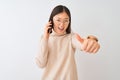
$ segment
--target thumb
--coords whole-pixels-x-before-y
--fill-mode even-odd
[[[82,43],[83,43],[84,39],[80,37],[80,35],[76,33],[75,34],[75,35],[77,39],[78,40]]]

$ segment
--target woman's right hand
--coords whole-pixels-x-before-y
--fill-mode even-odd
[[[48,29],[52,28],[50,26],[52,25],[50,20],[46,25],[44,31],[44,36],[43,34],[44,39],[48,39],[50,34],[48,31]]]

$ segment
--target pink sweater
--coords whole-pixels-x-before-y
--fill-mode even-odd
[[[44,68],[44,72],[42,78],[42,80],[78,80],[76,66],[75,59],[74,55],[75,57],[75,50],[76,48],[80,49],[81,47],[81,43],[75,38],[75,34],[73,33],[61,35],[59,35],[53,31],[50,35],[49,40],[45,40],[42,38],[41,37],[40,44],[40,51],[36,57],[36,61],[37,65],[41,68]]]

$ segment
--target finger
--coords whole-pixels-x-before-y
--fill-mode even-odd
[[[85,51],[86,51],[86,49],[88,45],[88,40],[86,38],[82,44],[81,49]]]
[[[90,50],[89,51],[90,53],[94,53],[94,51],[98,45],[97,43],[94,43]]]
[[[52,25],[52,21],[49,21],[49,24]]]
[[[92,40],[89,40],[88,38],[88,44],[86,48],[86,52],[90,52],[91,48],[93,47],[94,49],[94,44],[96,43]]]
[[[45,31],[43,32],[48,33],[48,30],[52,28],[48,26],[46,26],[45,29]]]
[[[48,26],[52,25],[51,21],[49,21],[46,25],[46,27],[50,27]]]
[[[45,29],[47,30],[52,27],[49,26],[51,25],[53,25],[48,22],[46,25]]]
[[[83,39],[79,36],[80,35],[76,33],[75,35],[77,39],[78,40],[82,43],[83,43],[84,39]]]
[[[47,29],[50,29],[52,27],[47,27]]]
[[[93,52],[94,53],[95,53],[100,49],[100,45],[99,44]]]
[[[52,27],[46,26],[45,28],[45,32],[46,31]]]

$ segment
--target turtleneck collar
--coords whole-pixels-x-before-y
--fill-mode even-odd
[[[56,36],[62,36],[66,34],[66,32],[62,33],[64,34],[59,34],[52,29],[52,31],[51,35]]]

